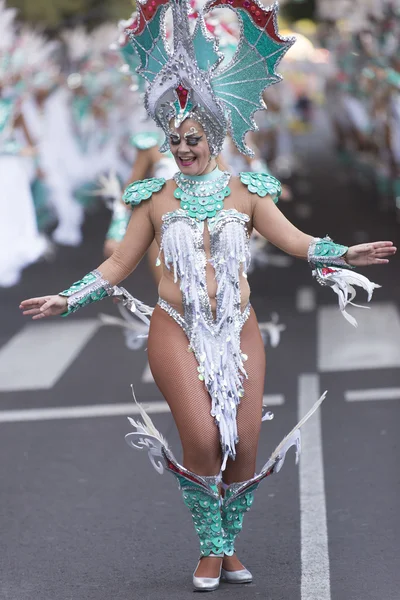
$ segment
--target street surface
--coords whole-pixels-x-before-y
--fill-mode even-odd
[[[198,560],[198,545],[188,511],[182,502],[173,476],[156,474],[145,453],[133,452],[122,439],[132,429],[125,416],[134,415],[130,384],[141,402],[155,409],[152,417],[179,460],[179,442],[173,421],[148,371],[145,349],[127,350],[121,328],[100,325],[99,312],[117,316],[116,308],[109,300],[91,306],[69,318],[33,323],[19,315],[18,302],[24,298],[61,291],[99,264],[109,214],[104,210],[86,219],[84,244],[78,249],[59,249],[54,262],[37,264],[25,271],[21,285],[0,292],[1,323],[0,338],[0,515],[0,600],[182,600],[192,597],[191,576]],[[335,294],[313,282],[308,264],[293,260],[289,265],[257,268],[250,277],[252,303],[261,322],[268,321],[274,311],[286,327],[278,348],[267,347],[266,401],[276,417],[263,425],[259,454],[260,468],[280,440],[326,388],[329,394],[321,410],[303,430],[303,459],[296,468],[291,452],[281,472],[261,485],[238,542],[239,555],[254,575],[254,583],[245,587],[222,584],[215,597],[244,600],[400,600],[399,435],[400,413],[400,256],[389,265],[361,271],[383,287],[375,292],[370,310],[350,309],[360,325],[354,330],[338,312]],[[346,180],[324,142],[311,148],[305,139],[299,148],[308,172],[293,181],[294,201],[280,204],[284,213],[299,227],[313,235],[329,235],[336,241],[347,244],[389,239],[400,245],[400,228],[393,214],[380,212],[372,187]],[[145,260],[124,285],[144,302],[155,304],[156,292]],[[360,289],[356,301],[364,303],[366,294]]]

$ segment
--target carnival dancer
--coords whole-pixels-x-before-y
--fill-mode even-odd
[[[163,464],[176,476],[200,541],[200,559],[192,580],[195,591],[217,590],[221,576],[230,583],[252,582],[252,576],[235,554],[235,541],[261,479],[279,470],[289,445],[298,441],[297,429],[284,440],[258,476],[254,476],[258,439],[261,425],[265,364],[264,346],[249,298],[250,292],[246,277],[250,260],[249,235],[253,227],[279,248],[296,257],[308,259],[319,282],[332,287],[339,297],[343,314],[351,320],[344,309],[354,296],[354,284],[362,285],[371,295],[375,285],[350,267],[386,263],[396,250],[391,242],[379,242],[348,247],[302,233],[285,218],[275,204],[280,194],[280,183],[271,176],[260,173],[242,173],[237,177],[218,169],[216,161],[228,130],[241,152],[250,152],[243,138],[253,128],[252,113],[263,108],[261,93],[267,86],[280,80],[274,69],[294,40],[280,37],[276,28],[277,5],[267,9],[256,0],[232,0],[226,7],[236,12],[243,25],[239,46],[230,64],[219,70],[220,55],[206,31],[201,12],[193,32],[189,29],[188,6],[183,0],[156,0],[138,5],[139,15],[130,32],[130,39],[141,59],[140,71],[148,80],[145,102],[147,110],[167,136],[162,148],[170,147],[179,169],[173,180],[150,179],[130,185],[123,196],[134,209],[126,234],[117,251],[94,271],[58,295],[27,299],[20,304],[24,314],[36,320],[55,315],[66,315],[107,296],[118,296],[136,308],[135,302],[124,289],[116,286],[134,270],[155,237],[160,247],[159,264],[163,274],[159,288],[160,299],[152,314],[148,343],[148,357],[154,379],[168,403],[177,426],[183,448],[183,467],[175,461],[166,443],[143,410],[144,423],[132,422],[136,430],[126,441],[148,449],[152,462],[160,472]],[[174,22],[173,50],[166,48],[163,37],[163,16],[171,6]],[[214,0],[204,10],[226,5],[222,0]]]

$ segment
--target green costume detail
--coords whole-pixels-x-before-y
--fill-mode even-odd
[[[221,191],[208,196],[201,196],[189,195],[179,188],[174,191],[175,198],[179,199],[181,208],[191,217],[197,220],[204,221],[205,219],[213,217],[224,208],[224,199],[229,196],[231,191],[228,186]]]
[[[102,278],[101,274],[97,271],[93,271],[84,276],[82,280],[76,282],[68,289],[60,293],[59,295],[68,298],[68,310],[61,315],[63,318],[92,303],[100,300],[112,294],[112,287],[107,281]]]
[[[260,197],[264,197],[270,195],[275,203],[277,203],[282,191],[280,182],[272,176],[264,173],[248,172],[241,172],[239,175],[242,183],[247,186],[250,192],[256,194]]]
[[[130,33],[129,38],[139,58],[139,67],[137,72],[149,82],[153,81],[160,71],[168,61],[169,57],[168,52],[163,41],[162,34],[163,28],[161,23],[167,8],[167,0],[165,0],[157,5],[151,19],[144,19],[145,25],[136,34]]]
[[[265,108],[262,98],[262,94],[265,88],[280,81],[281,77],[275,72],[280,61],[294,42],[294,38],[284,38],[278,35],[276,26],[277,16],[277,7],[265,8],[258,8],[259,19],[266,19],[261,27],[252,13],[247,9],[239,6],[234,10],[242,22],[243,30],[237,49],[234,60],[212,78],[212,87],[219,101],[223,102],[230,115],[230,129],[233,140],[239,151],[245,154],[252,155],[245,143],[246,132],[257,129],[253,117],[254,113]],[[224,0],[214,0],[209,6],[209,10],[224,5]]]
[[[212,495],[206,492],[203,488],[181,476],[176,475],[181,487],[184,503],[189,509],[191,513],[196,532],[200,540],[200,548],[201,556],[208,556],[211,554],[219,555],[223,553],[223,548],[224,542],[222,534],[221,512],[220,510],[219,493],[217,485],[210,485],[210,489],[214,494]]]
[[[393,192],[396,198],[400,197],[400,179],[395,179],[393,183]]]
[[[324,239],[316,238],[310,243],[308,254],[308,260],[311,265],[316,268],[333,267],[353,268],[345,261],[344,256],[348,250],[349,247],[334,243],[327,235]]]
[[[124,238],[131,215],[131,213],[128,208],[119,203],[117,207],[114,209],[112,219],[108,230],[106,235],[106,239],[115,240],[113,241],[120,242]]]
[[[205,29],[203,21],[198,21],[193,35],[193,45],[199,69],[206,71],[216,68],[221,61],[222,57],[217,50],[214,37],[210,38]]]
[[[224,555],[232,556],[235,552],[235,542],[236,538],[241,531],[243,526],[243,522],[244,514],[250,510],[254,500],[254,492],[259,485],[255,485],[252,491],[247,490],[245,493],[241,494],[237,497],[230,500],[234,495],[234,491],[229,486],[225,493],[224,502],[221,509],[224,544]]]
[[[223,172],[216,168],[212,172],[205,175],[195,176],[187,176],[179,172],[174,175],[174,179],[177,186],[173,196],[180,201],[180,206],[190,217],[199,221],[204,221],[208,218],[212,218],[224,208],[224,201],[226,197],[230,195],[231,191],[228,185],[231,176],[229,172]]]
[[[158,132],[143,132],[131,136],[130,140],[132,145],[139,150],[147,150],[156,146],[160,144],[160,136]]]
[[[139,205],[144,200],[150,199],[153,194],[160,191],[167,181],[163,178],[151,178],[146,180],[137,181],[129,185],[124,192],[123,199],[125,203],[133,208]]]
[[[14,113],[14,107],[15,101],[12,99],[0,99],[0,134],[2,138],[1,142],[0,153],[4,155],[16,155],[20,152],[22,148],[21,144],[14,139],[13,123]]]

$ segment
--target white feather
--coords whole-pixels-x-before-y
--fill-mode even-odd
[[[144,408],[137,400],[134,391],[133,385],[131,385],[132,393],[135,402],[139,410],[144,423],[137,422],[128,416],[128,419],[132,425],[137,428],[139,433],[151,436],[155,438],[168,450],[168,444],[166,440],[162,435],[157,429],[149,416],[146,412]]]
[[[348,304],[361,308],[368,308],[354,303],[353,301],[356,296],[356,290],[354,286],[361,287],[367,292],[367,299],[369,303],[372,299],[373,291],[381,286],[372,282],[366,277],[360,274],[350,270],[344,269],[328,268],[330,269],[317,269],[316,273],[317,279],[322,285],[330,286],[337,295],[339,303],[339,307],[345,319],[353,326],[357,328],[357,323],[356,319],[347,313],[346,308]]]

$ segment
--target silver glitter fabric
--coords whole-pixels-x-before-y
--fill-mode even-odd
[[[184,330],[198,363],[198,379],[204,382],[211,399],[211,413],[219,427],[224,469],[228,457],[235,458],[235,447],[238,441],[236,417],[238,405],[244,394],[243,381],[247,376],[244,365],[247,358],[240,350],[240,332],[250,313],[250,304],[241,313],[240,273],[245,275],[250,263],[249,236],[246,225],[250,217],[235,210],[223,210],[208,224],[211,244],[211,257],[209,261],[213,265],[218,286],[216,299],[217,305],[215,320],[212,312],[207,290],[206,273],[207,260],[203,240],[204,222],[198,224],[180,209],[163,216],[161,250],[164,254],[166,267],[174,272],[175,281],[180,283],[184,313],[183,317],[162,298],[158,303]]]
[[[189,24],[190,5],[186,0],[141,0],[137,5],[138,17],[126,31],[139,60],[137,72],[147,80],[145,106],[149,114],[165,132],[167,138],[160,150],[165,151],[168,147],[170,123],[173,118],[177,128],[186,118],[193,118],[203,125],[212,155],[220,153],[228,129],[239,151],[248,155],[254,155],[245,143],[245,137],[248,131],[255,130],[256,126],[253,116],[255,112],[266,108],[262,98],[265,88],[280,81],[280,77],[275,70],[283,56],[294,42],[294,38],[284,38],[279,35],[277,27],[277,3],[267,9],[259,0],[212,0],[196,14],[197,23],[192,33]],[[240,23],[240,35],[236,52],[226,66],[220,66],[224,56],[218,50],[218,40],[207,32],[204,15],[215,8],[226,8],[235,11]],[[173,49],[169,47],[165,33],[164,19],[167,8],[171,8],[173,23]]]
[[[59,295],[67,298],[68,310],[60,316],[66,316],[93,302],[99,301],[108,296],[113,295],[113,287],[108,281],[104,279],[98,270],[94,270],[83,277],[83,279],[74,283],[70,288],[59,293]]]

